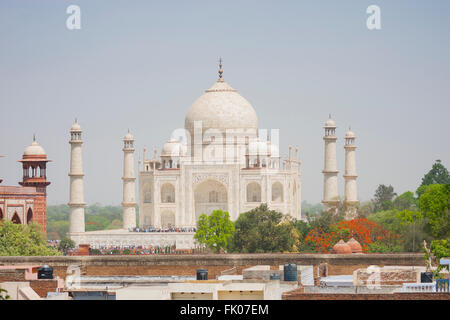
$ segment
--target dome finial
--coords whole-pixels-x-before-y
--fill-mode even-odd
[[[219,79],[218,81],[222,82],[223,80],[222,76],[223,72],[222,65],[222,59],[223,58],[219,57]]]
[[[36,136],[34,132],[33,137],[33,142],[36,142]]]

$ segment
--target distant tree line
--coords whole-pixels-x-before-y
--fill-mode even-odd
[[[96,202],[96,204],[90,205],[85,208],[85,227],[86,231],[90,231],[114,229],[118,229],[122,228],[122,206],[102,206]],[[54,205],[47,207],[47,239],[56,240],[64,239],[69,230],[69,205]],[[138,213],[138,208],[136,208],[136,209]]]

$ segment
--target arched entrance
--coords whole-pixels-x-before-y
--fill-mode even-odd
[[[33,213],[30,207],[27,212],[27,224],[31,222],[33,218]]]
[[[252,182],[247,185],[247,202],[261,202],[261,187],[259,183],[255,182]]]
[[[169,183],[166,183],[162,185],[161,190],[161,202],[164,203],[174,203],[175,201],[175,189],[173,185]]]
[[[195,221],[197,222],[201,214],[205,214],[209,216],[214,210],[219,210],[228,211],[227,194],[227,190],[225,186],[221,183],[215,180],[206,180],[197,185],[194,192],[195,210]]]
[[[21,224],[21,221],[17,213],[18,212],[15,212],[11,220],[13,223],[17,224]]]

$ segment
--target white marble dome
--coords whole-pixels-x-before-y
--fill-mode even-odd
[[[75,123],[72,125],[71,130],[72,131],[81,131],[81,127],[80,126],[77,122],[76,120]]]
[[[163,146],[161,154],[162,157],[177,157],[181,155],[183,155],[184,151],[183,146],[178,140],[172,139],[168,141],[163,145]]]
[[[355,135],[353,131],[350,130],[346,132],[345,138],[355,138]]]
[[[128,131],[126,135],[124,136],[124,140],[134,140],[134,138],[132,134]]]
[[[194,124],[195,121],[202,121],[203,133],[210,128],[218,129],[222,131],[229,129],[246,129],[254,130],[256,135],[258,127],[258,119],[256,113],[251,104],[234,89],[223,80],[219,80],[193,103],[188,111],[185,120],[185,127],[193,136]]]
[[[43,147],[42,147],[35,141],[33,141],[31,145],[25,148],[24,153],[24,155],[28,156],[33,155],[40,155],[45,156],[46,154],[46,153]]]
[[[327,121],[326,120],[325,127],[336,127],[334,120],[331,119],[331,115]]]

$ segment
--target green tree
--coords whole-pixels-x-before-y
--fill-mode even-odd
[[[220,250],[226,248],[228,244],[228,241],[232,235],[234,231],[234,225],[230,218],[229,213],[221,210],[214,210],[210,216],[205,215],[207,214],[202,214],[199,218],[196,234],[194,235],[194,239],[198,241],[201,244],[205,244],[209,248],[216,252],[220,252]]]
[[[122,206],[102,206],[97,203],[86,207],[86,231],[113,229],[122,228]],[[66,205],[47,206],[47,237],[50,239],[63,239],[66,235],[69,229],[69,207]],[[138,208],[136,208],[136,212],[138,213]]]
[[[288,216],[285,216],[281,213],[273,210],[269,210],[267,204],[261,204],[260,206],[245,213],[241,214],[235,223],[235,231],[230,246],[231,251],[248,253],[263,252],[294,252],[298,250],[299,242],[299,238],[298,233],[295,227],[294,220]]]
[[[392,246],[398,248],[400,247],[403,251],[412,252],[416,252],[421,250],[421,244],[424,240],[429,241],[432,239],[426,231],[426,224],[421,212],[404,210],[401,211],[394,209],[393,210],[381,211],[369,215],[368,219],[382,226],[393,233],[398,235],[401,237],[393,241]],[[382,248],[375,245],[373,247],[373,252],[383,252]]]
[[[71,250],[75,248],[75,244],[73,240],[69,238],[65,237],[60,241],[58,249],[64,253],[66,254]]]
[[[440,264],[440,259],[443,258],[449,258],[450,256],[450,239],[445,239],[447,240],[434,240],[431,245],[431,250],[436,259],[437,264],[439,264],[438,268],[439,272],[444,266]],[[448,264],[446,267],[448,268]]]
[[[311,229],[319,229],[326,233],[331,232],[330,227],[335,224],[343,220],[344,220],[344,214],[345,214],[342,210],[338,210],[338,213],[336,214],[330,211],[322,211],[319,215],[315,216],[308,220]]]
[[[0,222],[0,256],[48,256],[59,255],[61,254],[56,248],[47,247],[45,238],[40,225],[34,222],[26,225],[16,224],[10,221]]]
[[[47,221],[47,237],[53,240],[66,238],[65,237],[69,230],[69,221],[67,220],[55,220],[53,221]]]
[[[122,221],[118,219],[114,219],[108,226],[107,229],[118,229],[122,228],[123,223],[122,222]]]
[[[420,186],[417,190],[416,193],[418,194],[419,198],[425,189],[420,187],[431,185],[434,184],[450,184],[450,175],[448,171],[445,166],[441,163],[441,160],[436,160],[436,161],[433,165],[431,170],[422,178],[422,182]]]
[[[105,217],[101,215],[95,215],[89,214],[91,215],[86,215],[86,231],[106,230],[108,226],[109,226],[110,222],[107,217]]]
[[[395,198],[394,202],[393,203],[395,208],[399,209],[400,210],[413,210],[417,209],[417,200],[414,196],[414,193],[410,191],[407,191]]]
[[[388,210],[393,208],[393,202],[392,202],[394,198],[397,194],[394,192],[394,188],[391,185],[387,186],[383,184],[382,184],[380,185],[379,185],[375,192],[374,199],[373,198],[374,208],[375,212],[383,210]]]
[[[370,214],[374,212],[374,203],[370,200],[365,202],[360,203],[358,207],[357,212],[358,217],[365,218],[367,218]]]
[[[450,236],[450,184],[443,185],[441,184],[432,184],[427,187],[419,199],[419,207],[424,216],[427,220],[430,232],[436,239],[443,239]]]

